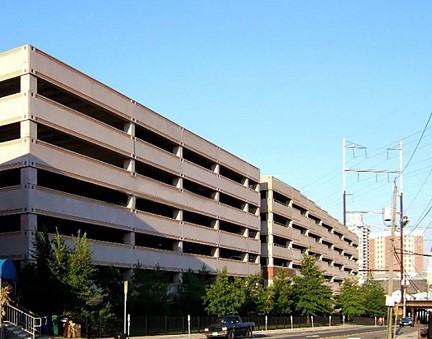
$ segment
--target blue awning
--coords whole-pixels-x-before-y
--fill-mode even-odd
[[[16,280],[16,270],[14,265],[12,261],[7,259],[0,259],[0,277],[1,279],[10,280]]]

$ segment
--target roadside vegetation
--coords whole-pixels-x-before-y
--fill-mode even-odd
[[[160,267],[149,270],[137,263],[131,272],[128,282],[128,311],[136,316],[153,315],[203,315],[218,316],[226,314],[286,316],[325,316],[333,314],[345,315],[348,319],[356,316],[377,317],[386,315],[385,293],[382,287],[371,279],[361,286],[354,279],[344,281],[338,295],[334,295],[322,272],[318,269],[317,260],[314,256],[304,255],[298,275],[289,278],[285,270],[279,270],[271,286],[265,287],[262,274],[250,275],[244,278],[228,276],[226,267],[219,272],[215,278],[205,266],[197,272],[190,270],[183,272],[181,281],[173,288],[171,274]],[[119,268],[95,266],[91,263],[92,254],[90,245],[85,234],[79,233],[67,241],[58,233],[51,237],[45,232],[38,232],[35,237],[33,259],[22,271],[18,284],[17,302],[22,306],[40,315],[49,314],[69,315],[78,322],[97,323],[102,316],[107,322],[111,319],[122,319],[124,294],[123,285],[123,273]]]

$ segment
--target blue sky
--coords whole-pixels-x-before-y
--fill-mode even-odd
[[[346,1],[206,0],[42,1],[2,1],[0,11],[1,32],[0,52],[29,43],[119,91],[260,168],[263,175],[273,175],[298,189],[335,217],[342,221],[342,138],[368,147],[368,160],[363,159],[360,152],[347,154],[347,160],[359,167],[399,168],[397,153],[391,152],[388,161],[386,149],[403,140],[405,163],[413,156],[404,173],[404,205],[411,220],[408,229],[425,230],[427,251],[432,240],[430,208],[432,178],[427,177],[432,169],[431,134],[432,122],[427,125],[432,108],[431,20],[432,3],[427,1]],[[391,203],[393,177],[362,174],[348,176],[348,209],[379,210]],[[365,215],[365,220],[377,231],[385,228],[377,215]]]

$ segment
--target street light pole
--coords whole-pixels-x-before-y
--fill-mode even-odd
[[[123,330],[124,336],[127,336],[127,300],[128,286],[128,282],[126,279],[124,282],[124,332]]]

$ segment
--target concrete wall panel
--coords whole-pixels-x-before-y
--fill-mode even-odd
[[[8,79],[29,72],[28,57],[28,44],[2,53],[0,53],[0,81]]]
[[[62,130],[70,134],[82,139],[124,155],[129,156],[133,153],[133,140],[126,133],[80,113],[40,96],[31,97],[30,103],[30,107],[32,118],[37,122],[41,122],[46,125]]]
[[[0,125],[6,125],[12,123],[21,121],[27,119],[28,104],[27,97],[20,93],[0,98]]]
[[[162,135],[168,139],[172,140],[180,145],[181,140],[183,132],[183,128],[176,124],[170,120],[142,105],[136,104],[128,112],[131,116],[138,124]]]
[[[33,209],[35,213],[84,222],[99,224],[121,229],[130,230],[135,217],[129,210],[123,207],[70,194],[43,188],[38,186],[37,189],[30,190],[29,208]]]
[[[134,179],[127,170],[69,151],[41,141],[36,141],[32,146],[32,154],[36,167],[49,170],[56,170],[63,174],[77,177],[86,178],[88,182],[93,182],[106,187],[116,188],[120,190],[126,189],[131,190],[134,186]]]
[[[13,186],[4,188],[0,188],[0,214],[12,214],[22,213],[26,211],[28,198],[27,197],[27,190],[23,188],[19,185],[20,186]]]
[[[200,183],[205,186],[215,189],[217,188],[220,182],[220,178],[212,171],[204,168],[186,160],[182,162],[182,172],[186,178]]]
[[[144,163],[148,163],[158,168],[169,169],[169,172],[174,173],[180,176],[181,168],[181,162],[180,158],[173,154],[162,150],[157,147],[147,143],[137,140],[135,146],[135,153],[138,160]]]
[[[28,155],[30,147],[30,138],[21,138],[23,139],[18,139],[0,143],[0,167],[10,167],[16,165],[20,166],[21,164],[25,164],[26,161],[28,161]]]
[[[0,238],[0,247],[3,258],[14,260],[20,260],[24,259],[27,254],[28,256],[28,236],[20,232],[12,232],[10,233],[4,233]]]
[[[149,233],[163,235],[168,235],[175,238],[180,239],[182,236],[182,227],[179,221],[170,219],[165,217],[155,215],[148,213],[137,211],[134,218],[133,218],[131,226],[139,233]]]
[[[182,236],[185,241],[192,241],[209,245],[214,246],[218,246],[219,233],[217,230],[205,227],[206,226],[200,226],[188,223],[184,223],[182,232]]]
[[[248,246],[248,238],[246,238],[240,235],[236,235],[231,233],[225,232],[223,232],[223,231],[219,233],[219,242],[222,248],[223,247],[228,248],[236,250],[243,252],[247,252]]]
[[[183,142],[185,147],[203,156],[216,162],[218,158],[219,148],[215,145],[193,133],[185,129],[184,128],[183,135]]]

